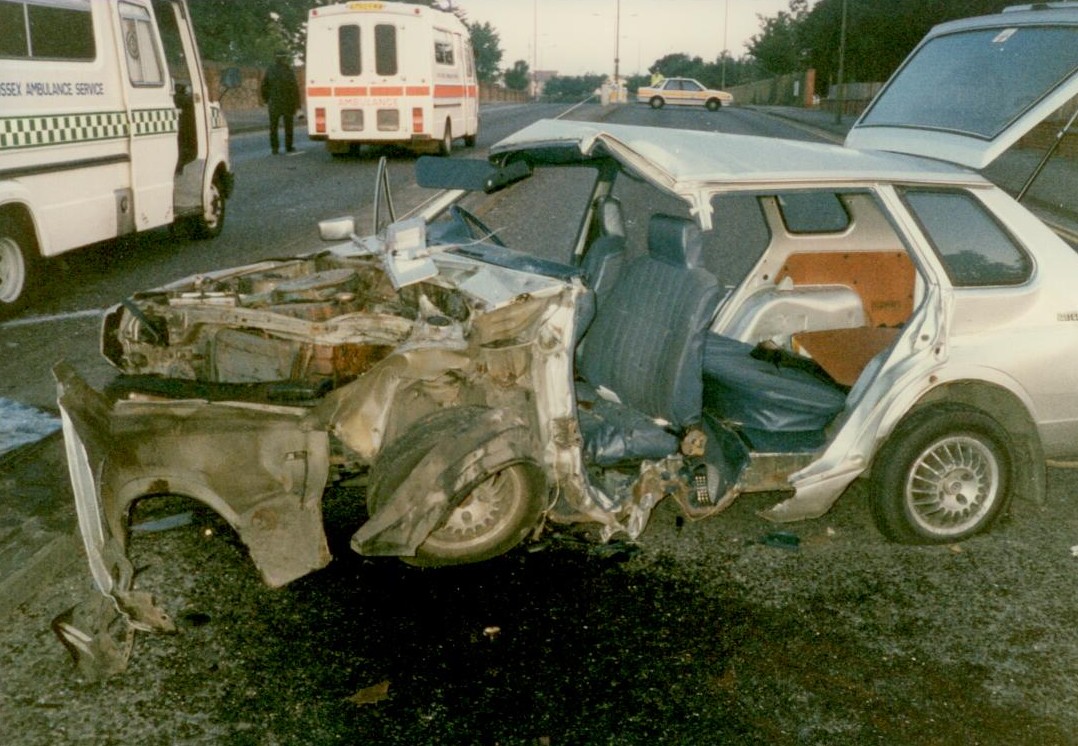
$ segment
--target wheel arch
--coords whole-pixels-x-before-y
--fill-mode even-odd
[[[45,255],[43,237],[31,206],[27,200],[17,198],[13,198],[0,203],[0,218],[12,221],[22,233],[33,241],[33,246],[39,258]]]
[[[896,429],[901,421],[927,407],[944,402],[963,405],[982,412],[997,421],[1011,438],[1015,451],[1014,466],[1015,496],[1024,500],[1031,499],[1037,505],[1042,505],[1046,498],[1046,463],[1039,432],[1026,404],[1016,393],[1000,385],[983,381],[969,380],[959,380],[945,383],[925,393],[895,425]]]

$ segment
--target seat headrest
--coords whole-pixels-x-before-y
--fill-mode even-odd
[[[665,214],[657,214],[652,216],[649,223],[648,240],[649,253],[651,257],[664,263],[691,268],[697,265],[702,249],[702,235],[698,226],[690,220]]]
[[[597,199],[595,209],[595,217],[599,230],[598,236],[608,236],[625,237],[625,225],[620,200],[610,195]]]

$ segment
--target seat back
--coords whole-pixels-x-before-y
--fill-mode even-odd
[[[679,428],[699,419],[702,407],[702,353],[704,337],[721,295],[716,277],[697,265],[702,247],[700,231],[692,221],[659,213],[649,222],[648,253],[628,263],[602,303],[580,346],[577,369],[588,383],[612,390],[623,403],[651,417],[664,419]]]
[[[607,196],[599,199],[596,204],[595,217],[598,227],[598,236],[590,245],[584,254],[581,263],[586,284],[594,291],[601,302],[616,282],[624,266],[626,241],[623,215],[620,202],[616,197]]]

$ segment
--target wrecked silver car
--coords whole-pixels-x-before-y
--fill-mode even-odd
[[[841,147],[754,137],[565,121],[540,121],[494,146],[488,162],[421,158],[416,167],[421,186],[450,189],[409,218],[393,216],[385,174],[379,178],[375,236],[357,237],[350,219],[321,225],[330,246],[319,253],[206,274],[132,296],[109,312],[103,327],[103,353],[122,373],[105,394],[90,389],[68,365],[56,367],[69,461],[82,532],[96,584],[136,627],[161,629],[168,619],[133,588],[126,548],[131,505],[148,496],[183,494],[214,508],[233,526],[268,584],[282,585],[330,562],[321,514],[322,493],[335,478],[363,476],[368,516],[351,539],[354,551],[428,565],[474,562],[502,554],[552,524],[593,523],[601,539],[641,536],[653,506],[669,497],[692,519],[718,514],[746,491],[782,492],[765,517],[787,522],[823,516],[856,478],[867,477],[875,523],[892,540],[921,543],[955,542],[988,528],[1016,495],[1039,500],[1045,489],[1045,459],[1078,453],[1078,255],[1037,217],[974,170],[1020,137],[1003,124],[1031,126],[1073,101],[1078,88],[1078,11],[1067,10],[1046,26],[1043,12],[1018,12],[942,26],[922,43]],[[949,95],[916,78],[954,80],[939,65],[969,65],[954,50],[967,50],[981,67],[1023,60],[1041,70],[1039,88],[1020,87],[1012,74],[991,109],[1001,125],[987,133],[967,131],[957,113],[937,122],[924,107]],[[579,219],[562,245],[540,244],[532,225],[499,227],[511,199],[531,200],[534,188],[579,198]]]

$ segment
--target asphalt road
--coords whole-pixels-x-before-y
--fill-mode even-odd
[[[174,530],[136,535],[133,545],[139,587],[153,591],[181,626],[175,637],[137,636],[130,671],[100,684],[81,681],[49,629],[49,620],[84,596],[91,584],[72,537],[74,521],[59,442],[54,437],[0,469],[0,558],[12,565],[4,537],[35,532],[51,541],[27,559],[50,571],[48,584],[28,588],[24,603],[0,611],[0,737],[4,744],[108,743],[193,744],[635,744],[783,743],[1078,744],[1078,596],[1073,592],[1078,523],[1078,474],[1051,468],[1046,505],[1016,505],[1015,515],[989,534],[953,547],[905,547],[888,543],[873,529],[860,483],[825,518],[784,528],[797,537],[796,547],[754,514],[775,496],[749,495],[716,519],[688,524],[662,503],[638,545],[594,546],[569,533],[479,566],[428,571],[356,556],[346,548],[361,500],[355,490],[338,486],[327,494],[326,519],[336,560],[329,568],[276,591],[263,587],[239,540],[218,517],[185,501],[151,502],[137,520],[182,515]],[[317,219],[369,210],[376,154],[338,160],[300,138],[298,155],[272,157],[263,134],[249,134],[233,143],[238,183],[223,236],[207,243],[176,240],[165,231],[76,253],[60,264],[52,295],[0,331],[0,397],[51,408],[50,364],[62,355],[100,385],[110,374],[96,353],[97,310],[136,290],[199,271],[312,249]],[[802,137],[812,134],[750,110],[693,111],[584,107],[570,116]],[[559,113],[560,107],[522,106],[487,110],[477,152],[531,120]],[[529,216],[510,215],[495,202],[483,214],[527,236],[514,221],[563,222],[565,205],[539,204]],[[391,176],[400,209],[424,197],[410,181],[411,156],[392,154]]]

